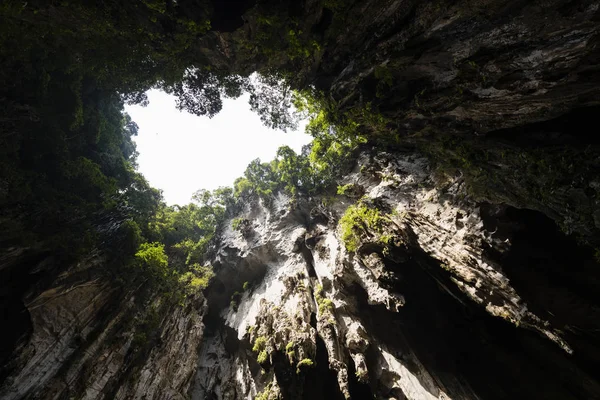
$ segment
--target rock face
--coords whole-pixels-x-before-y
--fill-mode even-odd
[[[595,131],[600,95],[599,2],[591,0],[323,1],[309,0],[302,2],[239,1],[234,8],[214,6],[221,19],[195,49],[200,63],[239,73],[286,66],[287,58],[268,57],[247,43],[262,29],[293,18],[298,32],[319,34],[322,46],[292,68],[300,86],[310,84],[324,91],[346,112],[370,106],[380,122],[365,128],[375,137],[384,130],[395,151],[363,151],[353,171],[340,179],[339,185],[349,185],[346,194],[333,198],[293,199],[280,194],[270,201],[249,201],[238,217],[248,221],[240,232],[225,226],[213,263],[217,275],[205,293],[181,305],[144,291],[143,283],[123,291],[102,271],[105,260],[95,253],[76,265],[62,263],[46,248],[7,248],[0,256],[0,293],[6,326],[0,346],[0,399],[370,399],[600,399],[600,251],[600,142]],[[356,222],[353,253],[347,250],[347,233],[338,223],[349,207],[368,211],[370,220]]]
[[[31,333],[12,358],[12,371],[1,387],[2,398],[161,399],[165,398],[220,399],[344,399],[383,398],[408,399],[498,399],[515,398],[590,399],[600,395],[598,368],[600,343],[594,333],[599,327],[597,300],[600,270],[591,252],[563,234],[550,219],[535,211],[474,202],[466,196],[463,178],[436,180],[426,159],[414,154],[362,153],[354,170],[343,178],[347,194],[309,201],[278,195],[271,201],[249,201],[237,217],[250,221],[237,231],[226,225],[213,264],[217,275],[204,295],[182,306],[152,297],[145,310],[135,306],[139,291],[118,293],[91,272],[102,261],[90,259],[40,293],[28,295],[25,306],[31,317]],[[350,206],[378,211],[378,223],[367,222],[355,229],[355,252],[347,252],[341,217]]]
[[[575,232],[596,246],[600,245],[600,211],[598,207],[598,174],[600,170],[600,151],[598,137],[589,130],[595,125],[600,96],[600,78],[598,67],[600,56],[600,8],[595,0],[504,1],[498,0],[423,1],[413,0],[320,1],[308,0],[298,6],[258,2],[257,8],[245,13],[246,25],[233,32],[213,32],[199,44],[207,62],[221,68],[247,72],[270,68],[288,68],[302,89],[310,84],[324,91],[343,112],[360,114],[365,108],[378,114],[364,124],[366,133],[378,138],[385,130],[404,146],[411,145],[445,168],[460,168],[470,193],[481,200],[540,211],[554,220],[567,232]],[[301,62],[266,56],[258,49],[249,52],[243,45],[259,33],[264,15],[283,21],[299,21],[298,30],[318,36],[322,48]]]
[[[366,196],[361,201],[387,211],[383,228],[364,230],[356,254],[347,253],[337,228],[338,218],[353,200],[343,196],[327,206],[298,202],[280,195],[272,204],[250,204],[242,216],[254,222],[249,233],[227,230],[215,264],[220,267],[216,283],[206,295],[214,314],[220,308],[221,326],[215,314],[212,330],[200,355],[194,390],[194,398],[238,399],[243,398],[379,398],[420,399],[593,398],[600,393],[597,370],[598,341],[578,330],[592,331],[598,327],[597,307],[584,297],[595,292],[593,282],[585,293],[575,282],[559,287],[550,284],[539,292],[518,282],[553,279],[567,268],[586,269],[593,263],[591,253],[588,259],[573,260],[572,267],[559,267],[551,248],[528,248],[537,255],[521,254],[525,242],[541,244],[553,236],[571,250],[574,245],[548,219],[535,212],[474,203],[464,198],[464,185],[459,178],[442,185],[431,178],[426,160],[413,155],[378,154],[374,157],[362,156],[355,171],[343,181],[360,187]],[[227,302],[236,289],[242,292],[233,308]],[[558,310],[578,304],[569,315]],[[547,231],[531,232],[545,222]]]
[[[142,294],[140,289],[124,293],[113,289],[107,277],[99,274],[101,259],[93,258],[81,263],[40,293],[27,293],[25,307],[31,321],[31,330],[15,350],[5,371],[10,371],[0,387],[0,398],[5,399],[47,399],[70,398],[93,399],[157,398],[182,398],[195,370],[195,354],[203,335],[202,313],[205,308],[201,299],[196,299],[183,306],[173,306],[159,298],[151,300],[146,310],[136,305],[136,298]]]

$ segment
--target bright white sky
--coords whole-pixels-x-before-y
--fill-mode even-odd
[[[138,136],[134,138],[139,154],[138,160],[139,170],[146,178],[152,186],[163,190],[164,200],[170,205],[176,204],[183,205],[189,203],[194,192],[199,189],[215,189],[220,186],[231,186],[236,178],[242,175],[250,161],[259,157],[263,162],[273,160],[277,149],[281,146],[286,145],[299,152],[302,146],[310,142],[311,137],[304,133],[304,124],[295,132],[274,131],[263,126],[258,116],[250,110],[247,96],[243,96],[236,100],[224,99],[222,112],[212,118],[195,116],[186,112],[176,110],[174,97],[157,90],[152,90],[147,93],[150,103],[147,107],[135,106],[125,106],[125,110],[139,126]]]

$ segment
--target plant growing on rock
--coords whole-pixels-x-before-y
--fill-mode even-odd
[[[242,295],[242,294],[236,291],[236,292],[232,293],[234,294],[231,296],[230,307],[235,311],[239,310],[238,309],[239,303],[241,299]]]
[[[325,297],[324,289],[322,285],[317,285],[315,292],[315,299],[317,303],[320,318],[328,314],[333,317],[334,306],[333,302]]]
[[[286,353],[291,353],[289,352],[293,351],[295,344],[293,341],[290,341],[286,346]]]
[[[267,340],[266,337],[260,336],[255,339],[254,345],[252,350],[255,352],[259,352],[263,351],[266,347]]]
[[[233,219],[231,225],[233,230],[239,231],[241,227],[243,219],[238,217]]]
[[[243,218],[236,218],[232,220],[232,229],[239,232],[246,238],[250,236],[252,232],[252,225],[250,220]]]
[[[383,227],[388,218],[384,216],[375,208],[367,207],[365,204],[359,203],[348,208],[340,220],[339,224],[343,241],[348,251],[355,252],[360,245],[363,236],[372,234],[370,232],[380,233],[383,231]]]
[[[304,369],[313,367],[314,365],[314,361],[309,358],[305,358],[298,362],[296,372],[298,374]]]
[[[179,278],[179,283],[183,285],[186,294],[190,295],[195,294],[206,288],[214,275],[213,269],[209,266],[202,266],[198,263],[189,266],[189,271],[182,274]]]
[[[337,194],[340,195],[346,195],[352,189],[354,185],[352,184],[345,184],[347,185],[338,186],[337,189]]]
[[[168,257],[165,252],[163,243],[143,243],[135,255],[139,265],[143,268],[145,268],[145,272],[149,273],[156,277],[166,277],[168,273]]]
[[[286,354],[289,360],[290,364],[292,364],[295,357],[296,357],[296,353],[294,349],[295,345],[296,344],[292,341],[290,341],[286,346],[285,351],[286,349]]]
[[[254,345],[252,351],[258,353],[257,360],[258,364],[263,364],[267,361],[268,355],[268,353],[266,349],[267,338],[262,336],[260,336],[255,339]]]
[[[364,188],[361,186],[357,184],[351,183],[345,185],[337,187],[337,194],[339,195],[343,195],[352,198],[360,198],[363,194],[364,196]]]
[[[257,358],[257,362],[260,364],[264,364],[267,360],[268,356],[268,354],[266,350],[264,350],[260,352]]]
[[[363,369],[364,370],[357,370],[355,373],[355,375],[358,381],[362,383],[366,383],[368,380],[368,371]]]
[[[282,397],[281,396],[277,387],[277,386],[270,382],[265,386],[264,390],[256,394],[255,400],[278,400]]]

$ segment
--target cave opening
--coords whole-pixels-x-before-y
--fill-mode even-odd
[[[121,2],[65,1],[9,1],[2,5],[0,92],[0,198],[1,202],[0,311],[4,325],[0,342],[0,367],[19,364],[10,378],[0,370],[0,396],[12,398],[142,398],[189,397],[190,375],[200,346],[211,363],[206,381],[215,398],[248,395],[276,375],[286,398],[342,399],[336,373],[347,373],[351,398],[443,398],[496,399],[519,398],[578,399],[598,397],[600,363],[599,252],[564,234],[554,221],[598,247],[598,147],[600,136],[588,134],[598,115],[598,7],[590,0],[556,0],[554,7],[526,1],[446,2],[436,4],[414,1],[146,0]],[[361,256],[345,246],[337,221],[342,208],[393,192],[403,196],[403,181],[420,189],[444,189],[444,199],[472,205],[472,196],[533,209],[483,205],[484,227],[473,235],[453,235],[454,222],[431,241],[473,246],[465,260],[482,267],[474,280],[445,270],[439,253],[420,249],[407,234],[402,255],[386,232],[380,244],[363,249],[377,255],[377,269],[368,283],[354,263]],[[492,304],[527,304],[531,312],[558,329],[575,352],[570,355],[530,325],[492,316],[457,287],[463,283]],[[255,133],[264,123],[276,128],[292,102],[286,95],[295,90],[309,92],[314,142],[305,134],[271,132],[272,142]],[[369,151],[394,156],[404,146],[424,162],[398,178],[376,156],[347,175],[344,167]],[[303,345],[316,339],[315,365],[305,359],[300,374],[292,355],[282,350],[288,339],[301,337]],[[256,328],[267,330],[273,365],[263,361],[266,349],[253,353],[247,336]],[[372,183],[368,175],[378,175],[379,185],[338,202],[347,180]],[[412,180],[438,160],[448,158],[448,186],[426,171],[428,180]],[[344,349],[364,351],[371,385]],[[319,222],[328,230],[322,254],[308,234]],[[348,314],[364,323],[365,335],[355,348]],[[253,70],[264,74],[266,90],[248,89]],[[316,277],[333,297],[313,302]],[[263,317],[280,319],[271,324],[250,325],[258,304]],[[304,241],[299,255],[286,253],[299,235]],[[406,297],[403,309],[388,297],[384,290]],[[189,114],[179,112],[167,92],[174,94]],[[416,218],[397,215],[408,230]],[[281,309],[262,308],[261,296]],[[150,97],[150,107],[130,106],[144,102],[144,92]],[[457,215],[456,228],[471,228]],[[516,290],[521,298],[499,296]],[[325,310],[333,314],[324,328]],[[381,208],[382,220],[393,211]],[[278,153],[282,144],[294,151]]]
[[[245,94],[236,99],[228,98],[223,100],[223,109],[213,118],[196,116],[186,111],[180,111],[176,105],[176,97],[158,89],[151,89],[147,94],[149,105],[126,105],[125,110],[137,126],[137,134],[133,137],[138,153],[137,160],[138,171],[143,174],[151,185],[161,190],[165,202],[169,205],[185,205],[190,202],[194,193],[201,189],[214,190],[220,187],[231,187],[236,179],[244,175],[245,170],[253,160],[258,159],[262,162],[269,162],[275,158],[278,149],[283,146],[288,146],[298,154],[313,138],[304,132],[305,122],[301,122],[295,130],[284,132],[266,127],[257,113],[252,111],[248,103],[249,95]]]

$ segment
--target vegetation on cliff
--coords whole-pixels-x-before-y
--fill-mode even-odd
[[[508,78],[494,75],[498,67],[484,69],[486,58],[454,60],[446,77],[421,77],[421,69],[402,64],[435,46],[412,31],[432,24],[445,7],[413,6],[407,20],[419,20],[410,34],[419,39],[380,53],[366,52],[366,40],[346,31],[343,23],[368,12],[350,2],[326,1],[309,10],[276,1],[238,2],[227,8],[214,1],[135,0],[124,4],[112,1],[97,3],[69,1],[54,2],[10,0],[0,6],[3,25],[0,29],[0,204],[3,247],[39,254],[51,252],[68,265],[96,249],[109,258],[109,273],[121,278],[126,273],[154,276],[159,286],[189,293],[205,285],[211,274],[206,255],[223,222],[239,202],[255,196],[267,199],[278,191],[309,197],[335,192],[337,176],[351,164],[356,150],[366,144],[386,149],[415,148],[432,158],[442,174],[462,173],[473,195],[480,199],[526,204],[551,214],[567,232],[577,232],[585,243],[598,239],[595,227],[597,191],[589,182],[597,167],[596,146],[579,143],[569,152],[559,143],[541,150],[530,145],[518,153],[515,144],[479,143],[473,134],[457,136],[456,131],[471,129],[457,107],[483,103],[481,91]],[[231,188],[199,192],[190,205],[167,207],[158,192],[136,171],[135,122],[122,111],[125,103],[145,104],[145,90],[158,87],[176,96],[179,109],[210,118],[221,110],[223,99],[250,93],[250,106],[267,126],[284,130],[294,128],[300,118],[309,118],[308,131],[315,139],[299,154],[284,146],[271,162],[253,161]],[[349,250],[355,249],[362,225],[379,224],[377,211],[355,205],[342,218],[342,234]],[[498,120],[490,117],[472,125],[488,129]],[[579,164],[568,161],[580,153],[588,157]],[[361,196],[342,186],[339,194]],[[447,68],[439,55],[439,69]],[[465,19],[476,11],[465,10]]]
[[[199,304],[196,294],[208,285],[214,273],[209,262],[225,221],[237,216],[242,204],[259,199],[267,208],[277,191],[305,201],[336,195],[337,177],[352,166],[360,149],[416,152],[429,158],[440,204],[459,200],[467,187],[469,210],[481,219],[463,219],[458,207],[419,219],[421,234],[387,212],[394,208],[363,199],[364,191],[358,183],[337,187],[346,209],[340,221],[341,237],[351,255],[335,270],[345,276],[352,260],[380,268],[372,275],[408,299],[402,315],[398,310],[401,299],[389,297],[386,307],[371,307],[357,280],[341,279],[315,291],[318,325],[336,326],[336,314],[357,303],[378,342],[398,342],[389,352],[420,355],[417,363],[406,357],[407,371],[419,365],[438,372],[435,385],[454,391],[451,397],[469,396],[461,388],[492,398],[567,396],[586,398],[597,392],[598,350],[594,317],[597,300],[596,260],[600,259],[600,149],[597,137],[585,134],[595,122],[600,98],[598,6],[592,1],[551,0],[543,3],[523,1],[369,1],[191,0],[74,1],[6,0],[0,4],[0,296],[9,338],[0,342],[0,368],[36,364],[34,354],[61,366],[57,373],[44,362],[21,388],[34,397],[43,391],[65,397],[80,397],[85,387],[70,392],[74,376],[67,374],[101,333],[131,345],[124,356],[124,365],[99,393],[107,398],[116,397],[126,381],[162,341],[165,317],[170,311],[185,312]],[[210,118],[221,110],[224,99],[249,94],[250,106],[267,126],[289,131],[304,117],[314,142],[298,154],[284,146],[270,163],[255,159],[231,188],[197,192],[191,204],[169,207],[136,169],[135,122],[123,112],[123,104],[146,104],[145,91],[156,87],[176,96],[179,109]],[[271,379],[282,360],[294,380],[322,375],[329,370],[322,351],[306,352],[298,338],[286,337],[273,347],[273,334],[257,324],[253,351]],[[101,318],[92,329],[67,335],[73,325],[88,326],[78,318],[67,318],[61,327],[31,317],[68,315],[59,303],[56,314],[42,307],[77,288],[94,286],[97,281],[110,301],[90,315]],[[574,356],[559,355],[528,332],[486,317],[483,308],[498,307],[504,300],[489,290],[499,288],[505,295],[512,314],[495,312],[505,320],[532,311],[563,333],[573,345]],[[36,328],[60,346],[54,354],[40,342],[28,341]],[[256,397],[273,400],[290,388],[268,384]],[[441,235],[448,249],[440,253],[438,240],[407,245],[418,235]],[[452,232],[470,232],[460,241],[483,252],[456,251]],[[347,306],[335,307],[331,286],[348,292]],[[236,219],[232,227],[248,238],[253,234],[249,220]],[[406,182],[427,169],[417,162],[406,167]],[[437,264],[455,262],[478,273],[458,276],[454,267]],[[230,306],[235,309],[256,290],[231,296]],[[454,284],[473,289],[476,303],[458,294]],[[302,234],[302,254],[311,252],[313,239]],[[363,249],[389,258],[386,262],[360,254]],[[126,308],[117,325],[107,328],[107,321]],[[384,176],[364,174],[361,179],[374,183]],[[339,212],[341,202],[323,213],[317,218]],[[485,377],[479,372],[494,361],[496,365]],[[370,378],[363,369],[355,372],[360,381]],[[333,244],[331,256],[346,257]],[[193,320],[199,341],[203,327]],[[580,242],[555,231],[556,225]],[[13,372],[0,369],[0,381]],[[181,342],[186,353],[195,343]],[[515,301],[513,287],[524,299]],[[231,291],[225,288],[224,307]],[[207,328],[215,315],[206,315]]]
[[[2,234],[0,241],[5,245],[37,252],[52,251],[69,263],[97,248],[109,257],[117,275],[122,268],[143,272],[170,290],[180,282],[200,288],[210,274],[206,269],[204,256],[226,214],[239,198],[256,195],[267,196],[280,189],[293,194],[312,194],[333,183],[334,170],[343,162],[342,155],[356,145],[351,140],[339,145],[328,127],[321,127],[321,134],[313,148],[300,155],[287,148],[280,149],[275,160],[270,163],[253,162],[235,185],[235,192],[227,187],[213,192],[199,191],[190,205],[169,207],[162,202],[160,191],[151,187],[136,170],[136,148],[132,139],[137,133],[137,125],[123,111],[124,103],[146,103],[145,90],[156,86],[177,96],[179,109],[211,117],[220,111],[223,97],[237,97],[246,92],[250,93],[250,104],[266,125],[284,130],[294,127],[300,117],[315,113],[315,106],[290,89],[285,71],[267,71],[253,79],[247,71],[221,70],[204,59],[196,43],[211,32],[211,20],[218,13],[209,2],[141,0],[124,4],[109,2],[96,4],[65,1],[58,3],[8,1],[0,9],[4,23],[0,33],[1,150],[0,172],[1,180]],[[266,15],[258,18],[261,32],[246,48],[252,48],[299,63],[320,46],[312,39],[305,45],[304,33],[290,28],[284,42],[272,40],[275,33],[297,23]],[[292,103],[301,103],[303,115],[290,112]],[[314,120],[323,125],[323,114]]]

